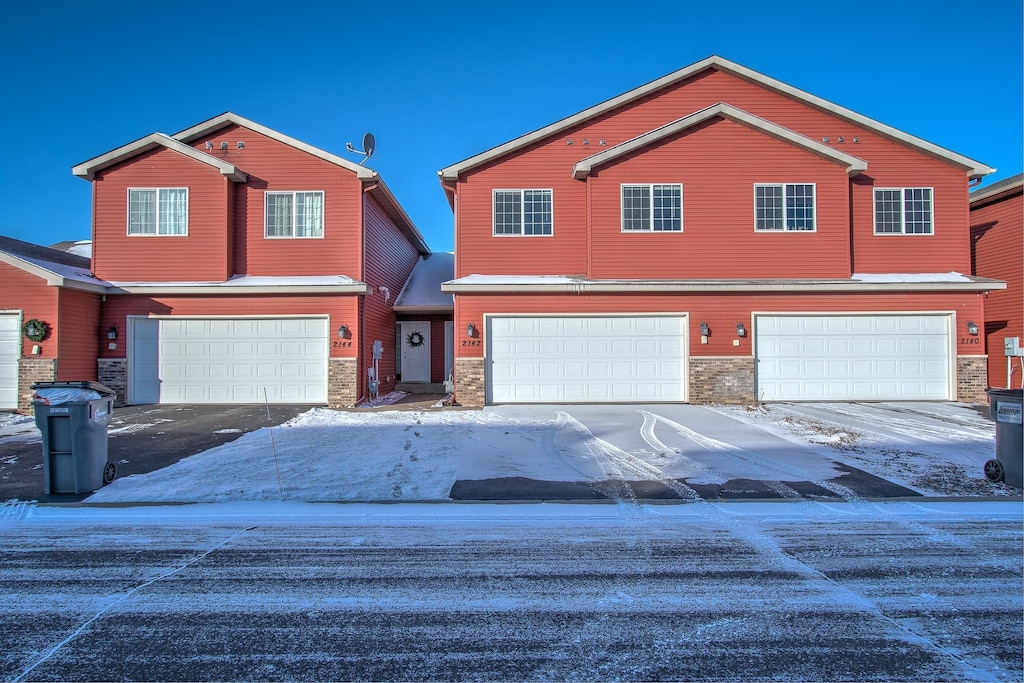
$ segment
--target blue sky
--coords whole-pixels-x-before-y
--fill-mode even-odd
[[[1022,171],[1022,4],[1020,0],[791,3],[652,1],[642,3],[580,2],[291,2],[71,2],[13,3],[5,9],[0,125],[6,132],[0,175],[0,234],[46,245],[91,236],[90,183],[71,175],[72,166],[155,131],[173,133],[228,110],[328,151],[359,161],[344,150],[346,141],[358,145],[366,131],[375,133],[377,152],[367,165],[380,172],[435,251],[453,249],[452,216],[435,171],[713,54],[721,56],[998,169],[986,184]]]

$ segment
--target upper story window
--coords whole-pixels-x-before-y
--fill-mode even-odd
[[[755,202],[755,231],[815,231],[815,184],[754,184]]]
[[[188,188],[128,188],[128,235],[157,235],[186,236],[188,231]]]
[[[876,188],[874,192],[874,234],[933,234],[932,218],[932,188]]]
[[[276,192],[267,191],[265,197],[265,238],[322,238],[324,234],[324,191],[302,191]]]
[[[552,189],[525,189],[523,190],[493,190],[493,236],[552,236]]]
[[[621,198],[622,232],[646,231],[651,232],[673,231],[678,232],[682,231],[682,184],[622,184],[621,189]]]

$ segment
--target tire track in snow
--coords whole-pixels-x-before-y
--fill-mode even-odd
[[[893,439],[893,433],[900,435],[905,443],[923,442],[937,444],[949,447],[966,446],[966,444],[951,443],[950,436],[955,434],[963,439],[992,438],[993,431],[973,427],[952,420],[938,424],[922,420],[907,420],[903,422],[889,421],[881,422],[879,414],[857,404],[844,404],[842,409],[826,404],[815,404],[814,409],[826,414],[832,423],[843,428],[853,428],[849,421],[851,417],[857,419],[856,429],[874,434],[887,439]],[[782,410],[789,413],[794,419],[807,420],[807,415],[794,411],[787,411],[783,405]],[[878,427],[882,427],[889,432],[879,431]]]

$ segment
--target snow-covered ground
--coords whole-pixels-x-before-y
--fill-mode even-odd
[[[615,478],[660,481],[689,495],[680,478],[692,483],[719,483],[735,478],[773,481],[842,482],[843,463],[927,495],[1020,495],[1018,490],[985,481],[982,464],[995,455],[994,424],[970,405],[955,404],[774,404],[761,407],[664,405],[650,406],[500,406],[479,411],[449,410],[398,411],[384,407],[369,411],[336,411],[317,407],[277,427],[262,429],[153,473],[121,478],[87,498],[88,502],[210,502],[275,500],[316,501],[445,501],[455,481],[515,477],[547,481],[592,482]],[[39,438],[31,417],[0,415],[0,440]]]

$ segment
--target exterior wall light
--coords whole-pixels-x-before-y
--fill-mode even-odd
[[[347,338],[349,334],[349,328],[345,325],[340,325],[337,331],[337,336],[340,338]]]
[[[977,336],[979,333],[979,327],[975,322],[971,321],[967,323],[967,330],[970,336]]]
[[[117,340],[117,326],[111,326],[107,331],[106,336],[108,340]]]
[[[466,336],[470,338],[474,337],[476,333],[476,328],[472,323],[468,323],[466,329]]]
[[[747,331],[743,323],[740,322],[736,324],[736,332],[737,336],[742,337],[746,337]]]
[[[700,322],[700,333],[702,337],[706,337],[710,336],[711,332],[709,327],[706,322]]]

